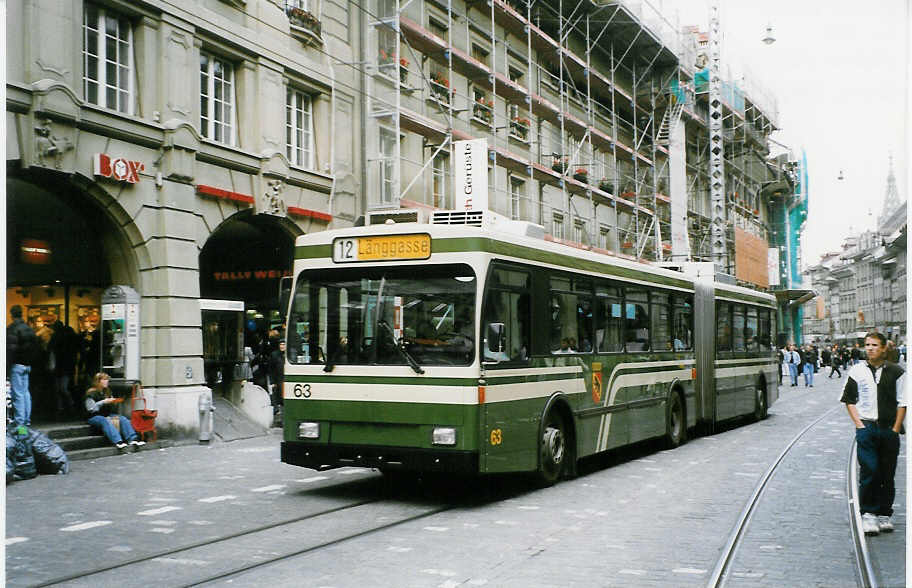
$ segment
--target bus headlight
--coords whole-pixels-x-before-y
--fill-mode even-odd
[[[449,445],[451,446],[456,444],[456,432],[455,428],[449,427],[434,427],[432,435],[432,444],[437,445]]]
[[[320,427],[318,422],[300,422],[298,429],[298,438],[303,439],[318,439],[320,436]]]

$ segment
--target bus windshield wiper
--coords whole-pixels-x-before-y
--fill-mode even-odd
[[[408,352],[402,344],[401,341],[396,338],[393,330],[386,320],[379,319],[378,324],[383,326],[388,332],[394,343],[394,345],[398,352],[403,356],[414,371],[419,374],[424,374],[425,372],[414,358]]]

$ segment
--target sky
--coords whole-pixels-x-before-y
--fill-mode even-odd
[[[730,66],[733,79],[745,74],[777,98],[780,130],[771,137],[789,146],[799,157],[803,148],[807,154],[809,173],[809,213],[802,244],[803,264],[814,265],[826,251],[839,251],[844,237],[874,227],[884,201],[891,152],[901,200],[908,199],[909,104],[908,99],[910,11],[907,0],[871,0],[864,2],[809,0],[766,0],[760,3],[743,0],[718,0],[721,11],[723,73]],[[708,31],[710,0],[646,0],[665,15],[678,14],[681,25],[695,24]],[[771,24],[776,42],[767,46],[761,40]],[[841,169],[844,179],[837,180]]]

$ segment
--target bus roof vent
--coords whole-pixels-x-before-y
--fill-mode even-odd
[[[479,210],[466,210],[462,211],[456,210],[442,211],[434,211],[432,218],[432,224],[455,225],[464,225],[480,227],[485,226],[485,217],[490,215],[489,211]]]
[[[470,210],[464,211],[453,210],[449,211],[434,211],[432,218],[432,224],[439,224],[473,226],[493,231],[544,239],[545,232],[542,226],[527,221],[511,220],[502,215],[490,210]]]
[[[427,222],[427,210],[417,209],[404,209],[382,210],[370,211],[366,213],[367,220],[366,225],[388,224],[391,220],[394,223],[412,223]]]

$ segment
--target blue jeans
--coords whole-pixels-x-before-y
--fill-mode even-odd
[[[813,386],[814,366],[810,363],[805,363],[803,366],[803,374],[806,387],[807,386]]]
[[[115,445],[126,441],[128,442],[137,439],[137,434],[130,423],[129,419],[121,415],[117,415],[119,419],[120,429],[119,431],[110,423],[106,417],[100,415],[96,415],[88,418],[88,423],[97,429],[100,429],[105,436]]]
[[[798,379],[798,368],[797,364],[791,363],[788,365],[791,382],[791,386],[796,386]]]
[[[11,396],[13,408],[13,420],[16,425],[30,425],[31,407],[32,407],[31,396],[29,390],[29,375],[31,370],[30,366],[19,364],[12,364],[10,370]]]
[[[857,454],[859,465],[859,509],[862,514],[867,513],[884,516],[892,516],[895,493],[894,479],[900,445],[899,434],[895,433],[891,428],[868,421],[863,421],[866,427],[856,430]]]

